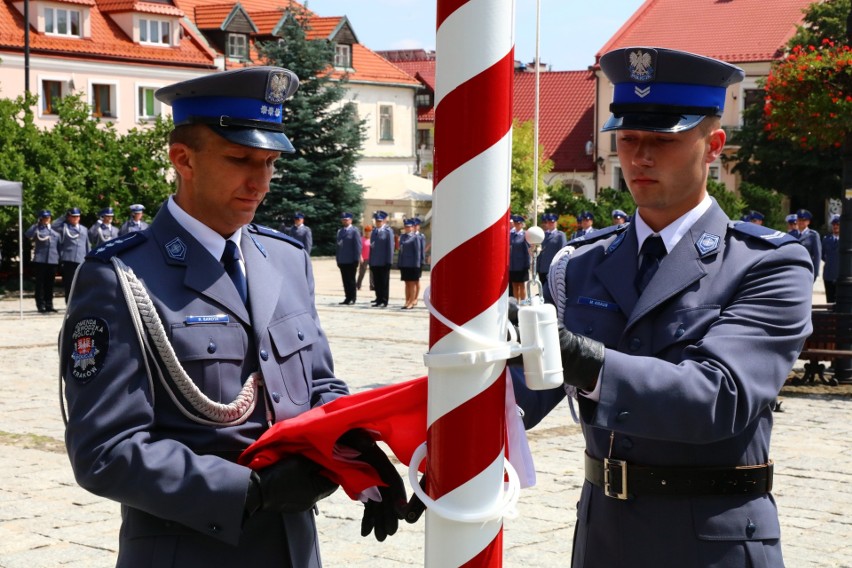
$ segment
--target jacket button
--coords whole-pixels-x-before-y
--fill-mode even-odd
[[[628,450],[632,449],[634,444],[630,438],[625,438],[621,440],[620,444],[623,450]]]
[[[277,403],[280,401],[281,397],[280,393],[276,392],[273,392],[272,395],[273,400],[276,404]]]
[[[683,326],[679,326],[675,332],[675,337],[679,338],[685,334],[685,329]]]
[[[217,349],[217,345],[212,341],[210,341],[207,347],[207,351],[211,354],[215,353]]]
[[[629,347],[631,351],[636,351],[640,349],[642,345],[642,342],[640,338],[636,337],[635,337],[631,340],[630,345],[630,347]]]
[[[620,411],[615,419],[619,422],[623,422],[626,421],[630,414],[630,412],[628,411]]]
[[[264,349],[262,349],[259,354],[261,359],[264,361],[267,361],[269,357],[269,356],[268,352]]]
[[[748,523],[746,527],[746,533],[747,537],[751,538],[754,534],[757,528],[756,524],[755,524],[749,519]]]
[[[297,333],[297,336],[299,340],[304,340],[304,334],[300,329]]]

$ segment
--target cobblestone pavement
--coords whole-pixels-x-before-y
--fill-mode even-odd
[[[58,405],[56,340],[63,313],[47,316],[36,313],[31,297],[24,300],[24,319],[20,320],[18,298],[0,300],[0,556],[0,568],[105,567],[114,566],[119,522],[118,505],[87,493],[76,486],[63,446],[63,427]],[[785,558],[788,567],[852,567],[852,397],[850,388],[821,389],[798,387],[782,391],[784,413],[776,413],[772,454],[776,462],[775,496],[780,508]],[[334,354],[337,372],[355,391],[414,378],[427,373],[421,359],[428,346],[428,313],[421,303],[416,309],[402,311],[402,284],[392,279],[390,306],[386,310],[368,307],[373,296],[365,289],[354,306],[338,306],[343,297],[338,272],[332,259],[316,259],[317,306]],[[536,461],[538,484],[521,492],[517,518],[504,520],[504,565],[532,568],[566,566],[570,557],[575,504],[582,480],[582,435],[571,421],[566,405],[562,405],[527,435]],[[318,521],[324,562],[327,567],[388,568],[424,565],[424,523],[406,525],[382,544],[359,536],[361,505],[350,502],[341,490],[323,503]]]

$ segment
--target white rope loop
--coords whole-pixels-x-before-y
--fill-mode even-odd
[[[235,399],[229,405],[214,401],[205,395],[192,380],[181,365],[169,341],[161,320],[146,290],[130,268],[114,255],[111,260],[116,270],[131,313],[135,311],[144,323],[160,357],[175,385],[186,402],[197,412],[208,420],[201,419],[184,412],[190,418],[198,422],[207,424],[211,422],[223,426],[242,424],[256,408],[257,391],[262,382],[259,372],[255,372],[250,375]],[[170,387],[161,375],[162,383],[174,401],[176,399]],[[179,403],[175,401],[179,408],[184,409]]]

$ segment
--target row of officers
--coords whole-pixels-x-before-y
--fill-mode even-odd
[[[123,235],[147,228],[147,223],[142,219],[145,208],[140,204],[135,204],[130,207],[130,218],[120,227],[113,226],[114,210],[110,208],[101,209],[97,223],[87,228],[80,223],[81,213],[80,208],[69,208],[65,215],[55,221],[50,210],[41,210],[35,223],[24,233],[25,237],[33,241],[33,251],[32,264],[35,282],[35,302],[39,313],[57,312],[53,305],[53,286],[58,267],[64,289],[64,296],[67,303],[76,269],[83,261],[90,250],[96,249],[111,240]]]

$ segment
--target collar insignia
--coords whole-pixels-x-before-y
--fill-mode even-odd
[[[699,238],[695,245],[701,257],[716,251],[718,249],[721,238],[719,236],[704,232]]]
[[[178,237],[176,237],[165,245],[166,252],[169,257],[175,260],[181,261],[185,261],[187,251],[187,247],[183,241]]]

